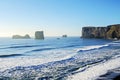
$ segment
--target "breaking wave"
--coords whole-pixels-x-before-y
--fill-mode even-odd
[[[16,47],[10,48],[11,51],[15,49],[22,52],[22,51],[24,52],[20,54],[24,54],[23,56],[15,58],[16,57],[9,57],[12,56],[21,56],[18,54],[19,55],[14,55],[12,54],[7,56],[7,55],[0,56],[5,58],[0,58],[0,64],[2,64],[0,67],[0,79],[4,79],[4,80],[8,79],[12,79],[25,80],[23,79],[31,80],[35,80],[33,79],[40,80],[48,80],[46,79],[53,80],[93,80],[102,74],[103,74],[109,70],[117,67],[120,66],[119,62],[120,60],[120,43],[118,42],[112,42],[110,43],[106,43],[105,45],[101,44],[95,45],[96,44],[90,45],[86,45],[82,46],[77,44],[67,45],[60,46],[61,44],[54,45],[50,46],[37,46],[39,47],[33,46],[23,46],[24,48],[21,48],[22,46],[18,46],[18,48],[13,48]],[[26,47],[28,47],[28,49],[25,48]]]

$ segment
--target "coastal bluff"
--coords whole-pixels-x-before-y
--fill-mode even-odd
[[[83,27],[82,30],[82,38],[100,38],[109,39],[113,39],[117,40],[120,39],[120,24],[114,24],[116,25],[111,25],[104,27],[89,27],[91,26],[87,27]]]

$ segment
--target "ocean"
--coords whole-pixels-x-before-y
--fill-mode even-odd
[[[44,39],[46,40],[25,39],[18,39],[4,38],[0,38],[0,80],[94,80],[101,75],[106,73],[107,71],[115,68],[120,67],[120,41],[116,41],[101,39],[85,39],[78,37],[70,37],[57,39],[57,37],[48,37]]]

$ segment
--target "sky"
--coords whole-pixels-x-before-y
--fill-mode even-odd
[[[17,34],[22,35],[29,34],[30,36],[34,36],[35,31],[44,31],[44,35],[47,36],[63,36],[61,35],[66,34],[69,36],[81,36],[81,31],[82,27],[87,26],[106,26],[112,24],[119,24],[120,22],[120,0],[0,0],[0,37],[10,37],[13,35]]]

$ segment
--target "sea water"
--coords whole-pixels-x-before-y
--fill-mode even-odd
[[[45,40],[25,39],[18,39],[4,38],[0,38],[0,79],[10,79],[23,80],[27,79],[28,80],[92,80],[99,76],[99,75],[103,74],[109,70],[115,68],[120,67],[120,41],[114,41],[102,39],[85,39],[78,37],[74,37],[62,38],[58,39],[55,37],[47,37],[49,38],[45,38]]]

